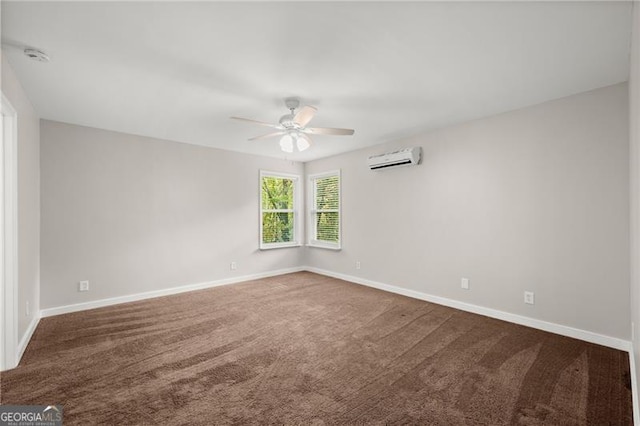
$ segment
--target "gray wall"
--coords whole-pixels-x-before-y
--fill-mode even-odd
[[[343,250],[339,252],[307,247],[305,256],[307,265],[508,312],[629,340],[629,221],[628,96],[626,83],[612,86],[440,130],[385,145],[306,163],[306,174],[341,168],[342,172]],[[423,165],[374,172],[367,169],[366,156],[406,146],[423,146]],[[535,291],[536,305],[523,304],[523,291]],[[471,290],[460,289],[460,277],[471,279]],[[362,270],[355,270],[355,261],[361,261]]]
[[[631,320],[634,325],[633,344],[633,350],[636,366],[640,368],[640,242],[640,106],[640,5],[633,3],[633,28],[631,52],[631,66],[629,84],[630,118],[630,167],[631,227]],[[640,383],[640,369],[636,368],[636,375],[637,383]],[[636,417],[636,422],[640,419]],[[636,416],[640,413],[636,412]]]
[[[2,92],[7,98],[17,113],[18,119],[18,267],[18,341],[22,339],[29,325],[39,309],[40,251],[40,152],[39,118],[19,82],[12,68],[2,55]],[[30,303],[30,314],[26,315],[26,302]]]
[[[301,248],[258,251],[259,225],[259,169],[303,174],[303,164],[280,160],[42,120],[41,124],[42,240],[41,264],[42,272],[42,308],[47,308],[287,268],[301,265]],[[79,280],[90,280],[90,292],[77,292]],[[230,261],[237,261],[238,270],[230,271]]]

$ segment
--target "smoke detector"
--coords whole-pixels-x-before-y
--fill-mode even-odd
[[[24,51],[25,56],[35,61],[44,62],[49,62],[50,60],[49,56],[45,53],[39,50],[30,48],[25,48]]]

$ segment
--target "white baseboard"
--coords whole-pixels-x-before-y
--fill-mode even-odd
[[[193,284],[153,291],[97,300],[88,302],[43,309],[40,313],[41,317],[47,317],[81,311],[124,303],[165,296],[209,288],[227,285],[296,272],[306,270],[302,267],[294,267],[235,277],[222,279],[208,282]]]
[[[361,278],[313,267],[304,267],[305,270],[323,275],[328,276],[398,294],[482,315],[489,317],[506,321],[581,340],[629,352],[631,360],[632,354],[631,342],[626,340],[599,334],[584,330],[510,313],[433,295]]]
[[[18,365],[34,333],[41,318],[41,312],[36,312],[34,316],[25,333],[20,341],[16,350],[16,365]]]

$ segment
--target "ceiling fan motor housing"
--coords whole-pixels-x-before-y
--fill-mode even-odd
[[[280,125],[286,129],[298,129],[300,128],[299,124],[294,121],[295,114],[289,114],[282,116],[279,121]]]

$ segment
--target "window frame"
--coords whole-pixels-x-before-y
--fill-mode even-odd
[[[308,238],[307,245],[311,247],[321,248],[333,250],[341,250],[342,246],[342,182],[341,169],[328,171],[314,174],[308,176],[308,186],[309,190],[308,203],[308,228],[307,226]],[[315,239],[317,230],[316,217],[318,210],[316,210],[316,180],[333,176],[337,176],[339,181],[338,188],[338,242],[334,243]],[[337,210],[331,209],[321,211],[334,212]]]
[[[267,250],[280,248],[297,247],[301,246],[301,236],[302,232],[301,217],[300,213],[301,209],[301,199],[300,195],[302,190],[302,182],[300,175],[280,172],[276,172],[264,170],[260,170],[259,177],[259,189],[258,193],[259,207],[259,250]],[[293,209],[263,209],[262,196],[262,185],[264,177],[288,179],[293,181]],[[294,222],[293,229],[293,238],[291,242],[265,243],[263,240],[263,218],[264,214],[269,212],[289,212],[293,213],[293,218]]]

